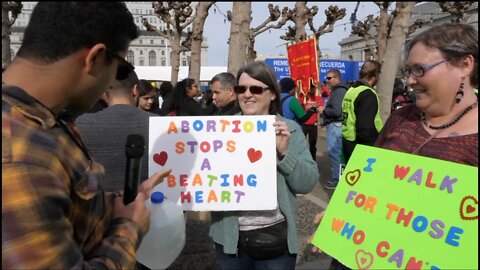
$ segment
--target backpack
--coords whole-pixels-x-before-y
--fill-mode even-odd
[[[290,94],[289,94],[288,95],[282,98],[281,101],[281,107],[282,109],[280,113],[281,116],[285,117],[284,113],[283,112],[283,105],[286,100],[291,98],[294,96]]]

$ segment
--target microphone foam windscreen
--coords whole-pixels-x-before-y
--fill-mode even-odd
[[[142,135],[136,134],[129,134],[127,138],[126,143],[126,147],[125,149],[127,157],[132,158],[140,158],[143,156],[145,149],[145,141]]]

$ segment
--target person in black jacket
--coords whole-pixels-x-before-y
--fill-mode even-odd
[[[223,72],[216,75],[212,78],[210,82],[210,86],[213,92],[213,100],[218,109],[215,114],[218,115],[233,115],[240,112],[240,108],[237,102],[237,95],[234,90],[234,87],[237,85],[235,76],[227,72]]]
[[[343,116],[343,133],[342,148],[345,160],[345,163],[347,163],[356,145],[360,144],[372,146],[375,142],[382,127],[383,123],[380,117],[379,104],[378,96],[376,92],[373,88],[378,81],[381,65],[379,62],[372,60],[366,60],[360,71],[359,80],[355,81],[345,96],[342,106]]]
[[[341,81],[341,76],[340,71],[336,69],[332,69],[327,72],[326,77],[327,82],[331,89],[331,94],[323,110],[319,106],[319,110],[322,114],[324,123],[327,127],[327,147],[332,169],[332,179],[326,183],[325,188],[328,189],[335,189],[338,183],[339,177],[339,172],[342,149],[342,101],[347,91],[348,87],[345,83]]]
[[[207,115],[207,113],[201,106],[194,98],[199,95],[199,89],[197,84],[195,80],[190,78],[186,78],[176,84],[173,91],[162,104],[162,109],[167,115],[172,116],[196,116]]]

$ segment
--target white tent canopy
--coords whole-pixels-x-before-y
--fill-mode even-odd
[[[136,66],[135,71],[139,79],[143,79],[151,81],[171,81],[171,66]],[[213,77],[219,73],[228,71],[226,66],[202,66],[200,74],[200,81],[209,82]],[[179,81],[184,79],[188,77],[189,66],[180,66],[178,77]]]

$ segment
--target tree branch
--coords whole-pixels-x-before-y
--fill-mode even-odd
[[[170,10],[174,7],[170,3],[172,2],[152,2],[152,8],[154,9],[154,13],[158,15],[158,17],[168,25],[175,25],[175,21],[171,18]]]
[[[273,5],[269,4],[270,15],[271,15],[263,24],[256,28],[252,31],[252,36],[253,38],[269,29],[278,29],[285,25],[286,23],[289,19],[288,7],[284,7],[281,13],[277,5],[273,10]],[[270,19],[275,22],[280,17],[280,13],[282,15],[282,19],[275,24],[271,24],[267,26],[265,26],[265,22]],[[263,28],[260,27],[262,26]]]
[[[417,19],[415,22],[408,27],[407,37],[412,34],[418,29],[423,27],[423,26],[426,22],[425,20],[421,19]]]
[[[317,38],[326,33],[332,32],[334,28],[335,23],[339,20],[343,19],[346,15],[346,9],[344,8],[339,9],[338,6],[334,5],[336,6],[329,6],[327,10],[325,10],[326,20],[322,26],[320,26],[318,30],[314,31],[314,33]]]
[[[8,27],[11,27],[15,22],[18,16],[21,12],[22,7],[23,9],[23,3],[22,5],[21,1],[10,1],[6,2],[2,2],[2,8],[6,5],[7,10],[11,12],[11,18],[8,18]]]
[[[142,17],[142,24],[146,27],[147,31],[155,32],[161,36],[168,39],[172,38],[173,34],[170,29],[162,30],[164,31],[159,30],[156,26],[150,24],[146,18]]]
[[[475,2],[462,1],[464,2],[438,2],[443,12],[447,12],[450,13],[451,17],[451,22],[454,23],[466,22],[470,16],[467,12],[470,7]]]

